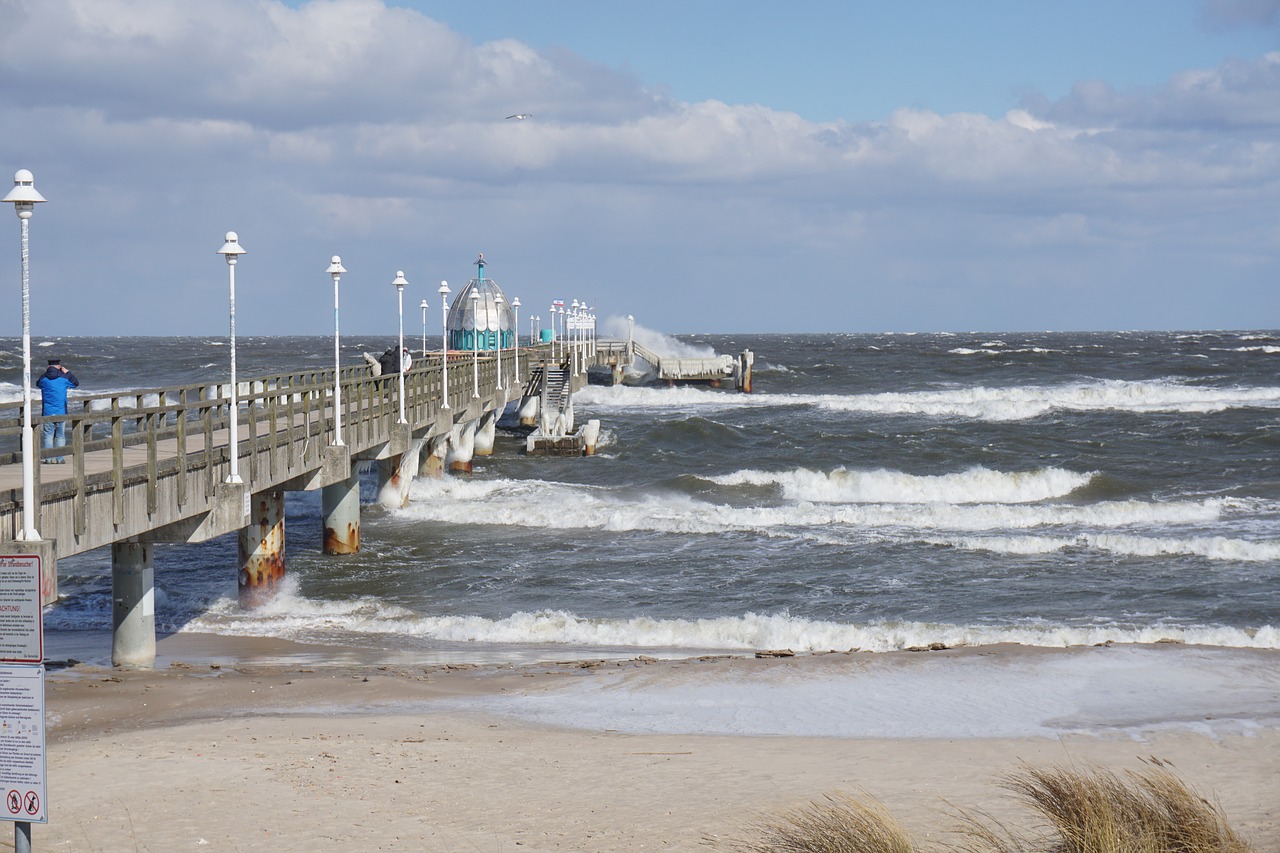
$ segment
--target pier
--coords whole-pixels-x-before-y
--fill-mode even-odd
[[[242,605],[250,607],[270,597],[284,577],[284,491],[322,490],[325,554],[351,553],[359,549],[361,463],[376,462],[379,502],[403,507],[413,476],[440,476],[445,468],[468,472],[474,456],[491,454],[497,421],[510,402],[534,415],[535,429],[562,438],[573,433],[572,394],[587,383],[587,369],[596,364],[615,364],[626,355],[626,343],[595,342],[569,348],[544,345],[521,348],[517,373],[515,351],[452,351],[419,359],[403,377],[403,398],[399,376],[373,376],[367,365],[297,372],[240,380],[233,397],[230,383],[210,383],[71,397],[67,416],[30,417],[36,432],[46,420],[64,422],[68,446],[36,450],[34,524],[38,537],[24,537],[20,403],[0,404],[0,552],[41,557],[41,596],[46,605],[57,599],[57,560],[103,547],[112,548],[114,664],[149,666],[155,657],[153,545],[200,542],[233,532],[239,532],[238,586]],[[232,446],[233,398],[239,431]],[[45,461],[62,455],[64,465]]]

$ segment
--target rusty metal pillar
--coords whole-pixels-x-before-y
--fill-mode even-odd
[[[323,545],[322,550],[325,555],[353,554],[360,551],[360,478],[357,470],[347,479],[322,487]]]
[[[153,544],[134,541],[112,543],[112,580],[113,618],[112,665],[149,668],[154,665],[156,650]]]
[[[418,473],[419,477],[439,478],[444,476],[445,460],[448,450],[448,433],[433,438],[428,441],[421,454]]]
[[[478,422],[474,420],[454,426],[450,435],[447,459],[449,470],[468,473],[473,470],[473,463],[476,427]]]
[[[496,426],[499,413],[495,409],[487,412],[481,417],[479,425],[475,432],[473,447],[474,456],[491,456],[494,450],[496,435]]]
[[[269,491],[253,495],[251,506],[251,523],[239,531],[238,540],[239,566],[238,584],[240,605],[247,609],[265,604],[277,593],[285,578],[285,504],[283,491]]]

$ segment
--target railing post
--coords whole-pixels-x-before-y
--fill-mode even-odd
[[[177,446],[178,462],[177,503],[179,507],[185,506],[187,499],[187,470],[188,472],[186,434],[188,403],[188,388],[184,387],[179,390],[176,413]]]
[[[145,414],[147,457],[146,469],[147,487],[147,511],[149,515],[154,515],[157,509],[157,465],[158,467],[156,425],[160,414],[153,411]]]
[[[82,536],[87,530],[87,499],[85,485],[85,445],[91,426],[86,420],[72,421],[72,459],[75,494],[73,498],[73,531],[76,536]]]
[[[111,421],[112,439],[113,520],[116,525],[123,522],[124,513],[123,450],[123,422],[118,397],[112,399],[112,417]]]

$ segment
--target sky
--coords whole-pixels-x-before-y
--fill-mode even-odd
[[[509,298],[521,298],[523,328],[555,298],[586,301],[605,322],[631,313],[642,326],[671,333],[991,331],[1280,328],[1280,0],[1078,0],[1074,2],[771,0],[437,0],[0,0],[0,170],[30,169],[46,199],[30,222],[32,335],[227,334],[228,269],[216,252],[231,229],[246,249],[236,269],[237,334],[333,334],[331,255],[342,256],[341,311],[343,334],[396,334],[395,273],[405,271],[406,337],[421,334],[421,299],[429,299],[428,330],[439,334],[439,281],[456,291],[474,275],[477,252]],[[0,286],[11,290],[0,336],[20,335],[19,227],[0,241]]]

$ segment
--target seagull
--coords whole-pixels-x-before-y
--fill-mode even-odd
[[[522,120],[527,119],[532,117],[533,114],[523,113],[511,115],[506,117],[506,119],[513,119]]]

